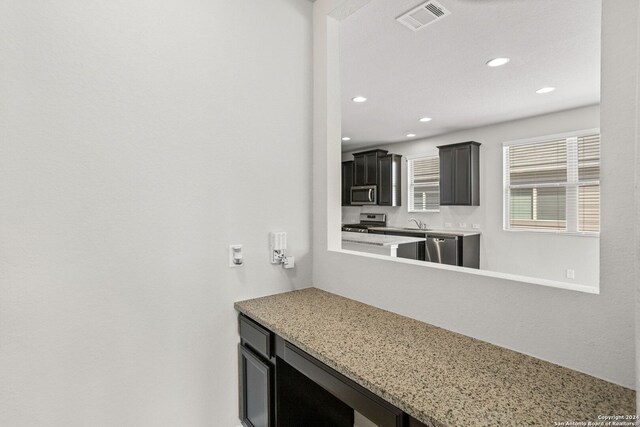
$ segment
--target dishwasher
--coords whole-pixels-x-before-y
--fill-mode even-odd
[[[426,261],[452,265],[460,265],[459,246],[459,236],[446,235],[428,234],[426,241],[425,259]]]

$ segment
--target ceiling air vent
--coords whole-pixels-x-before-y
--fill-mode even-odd
[[[446,9],[439,3],[433,0],[425,3],[396,18],[397,21],[414,31],[417,31],[438,20],[448,16],[451,12]]]

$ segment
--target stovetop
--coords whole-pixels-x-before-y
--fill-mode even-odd
[[[369,227],[372,227],[372,225],[358,224],[344,224],[342,227],[342,231],[356,232],[367,233]]]
[[[368,233],[368,229],[372,227],[382,227],[386,226],[386,214],[364,213],[360,213],[360,223],[352,224],[344,224],[342,227],[342,231]]]

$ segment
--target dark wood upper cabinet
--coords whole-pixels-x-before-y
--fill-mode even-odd
[[[451,148],[443,148],[439,147],[440,173],[440,180],[439,184],[440,196],[440,205],[454,205],[454,194],[455,172],[454,163],[455,165],[455,151]]]
[[[393,154],[389,154],[380,157],[378,163],[378,205],[385,206],[401,206],[401,155]]]
[[[377,185],[378,177],[378,162],[379,158],[387,154],[389,152],[385,150],[371,150],[363,152],[354,153],[354,175],[353,186],[373,185]]]
[[[476,206],[480,204],[479,189],[479,151],[480,143],[473,141],[441,146],[438,147],[440,160],[440,205],[453,205]]]
[[[354,186],[360,186],[365,185],[365,174],[366,169],[365,164],[365,159],[364,155],[359,155],[361,156],[354,157],[353,183]]]
[[[354,161],[346,161],[342,163],[342,206],[351,206],[351,188],[354,184],[353,185],[354,165]]]

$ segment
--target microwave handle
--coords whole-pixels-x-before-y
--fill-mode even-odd
[[[369,189],[368,194],[368,196],[369,202],[373,202],[373,189]]]

